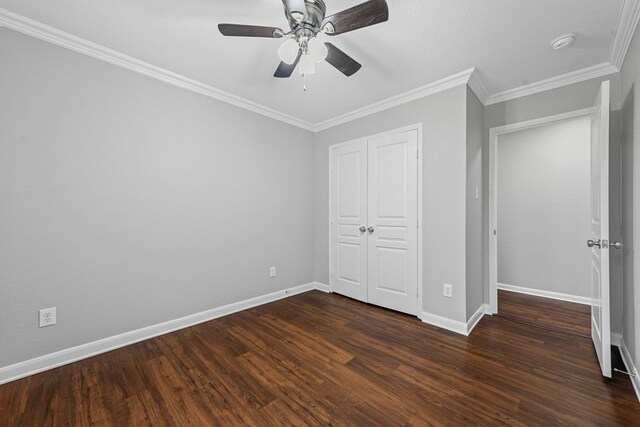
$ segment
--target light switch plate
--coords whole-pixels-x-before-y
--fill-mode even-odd
[[[445,283],[444,285],[443,283],[443,294],[445,297],[452,298],[453,290],[453,286],[450,284]]]

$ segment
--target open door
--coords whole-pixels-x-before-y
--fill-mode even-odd
[[[591,237],[587,244],[592,249],[592,297],[591,320],[592,338],[604,377],[611,377],[610,322],[609,267],[609,144],[610,82],[605,80],[602,84],[596,100],[592,122],[591,145],[591,210],[592,224]]]

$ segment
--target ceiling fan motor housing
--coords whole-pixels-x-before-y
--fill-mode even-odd
[[[302,28],[310,30],[316,35],[321,30],[321,26],[326,14],[326,7],[323,0],[305,0],[305,4],[307,13],[307,17],[300,22],[297,21],[285,11],[285,15],[287,16],[291,30],[294,32]]]

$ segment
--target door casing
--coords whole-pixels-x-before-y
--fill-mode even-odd
[[[417,317],[421,319],[423,310],[423,206],[423,164],[422,123],[415,124],[395,129],[331,145],[328,147],[329,163],[328,168],[329,184],[329,216],[328,221],[329,237],[329,290],[333,293],[333,278],[332,235],[331,236],[332,226],[331,221],[333,210],[332,202],[331,175],[331,153],[334,149],[366,141],[370,139],[383,137],[395,134],[414,130],[417,131],[417,160],[418,164],[417,179],[417,195],[418,199],[417,204],[417,256],[418,260],[417,265],[418,290],[417,301]]]

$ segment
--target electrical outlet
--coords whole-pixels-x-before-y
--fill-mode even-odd
[[[56,324],[56,307],[44,309],[39,310],[39,328],[50,326]]]
[[[270,278],[272,278],[276,277],[276,267],[274,266],[275,267],[270,267]]]
[[[450,284],[445,284],[447,283],[443,284],[443,294],[445,297],[452,298],[453,294],[453,286]]]

